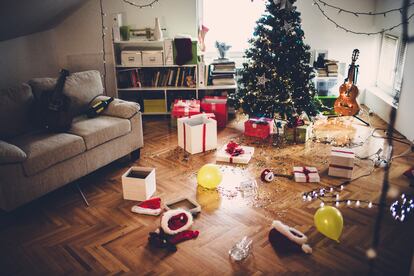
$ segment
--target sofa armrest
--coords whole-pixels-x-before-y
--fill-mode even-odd
[[[134,102],[126,101],[117,98],[116,97],[102,113],[102,115],[106,115],[109,116],[122,118],[129,119],[131,118],[140,111],[140,106],[139,104]],[[90,105],[93,105],[99,101],[108,99],[110,97],[101,95],[96,97],[92,100]]]
[[[26,153],[16,146],[6,142],[0,140],[0,164],[4,164],[19,163],[24,161],[28,158],[27,157]]]

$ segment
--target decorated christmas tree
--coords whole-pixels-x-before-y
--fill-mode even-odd
[[[279,117],[292,122],[303,112],[310,116],[316,115],[318,108],[318,101],[314,99],[315,93],[314,85],[311,80],[314,76],[312,68],[309,64],[310,54],[310,47],[303,42],[304,33],[301,27],[300,14],[292,4],[297,0],[267,0],[266,11],[258,21],[252,38],[249,42],[251,46],[245,53],[247,60],[243,65],[238,91],[229,96],[230,102],[238,109],[252,117]]]

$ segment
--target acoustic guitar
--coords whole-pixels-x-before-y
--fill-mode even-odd
[[[53,132],[60,132],[68,130],[71,126],[73,118],[70,109],[71,102],[70,98],[63,93],[63,90],[67,76],[69,76],[69,70],[62,69],[54,89],[50,91],[44,91],[41,96],[39,101],[37,113],[38,117],[38,121],[41,127]]]
[[[352,56],[352,62],[349,67],[348,75],[344,82],[339,89],[339,96],[336,100],[334,104],[334,108],[335,112],[343,116],[352,116],[356,115],[360,111],[360,107],[357,101],[357,96],[359,95],[359,91],[356,85],[355,85],[358,72],[358,68],[359,66],[355,64],[359,56],[359,49],[354,49]]]

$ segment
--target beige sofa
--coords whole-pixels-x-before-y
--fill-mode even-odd
[[[70,130],[64,133],[50,133],[36,128],[31,120],[33,107],[42,91],[53,88],[57,79],[47,78],[34,79],[15,88],[0,90],[0,208],[9,211],[92,172],[132,152],[138,158],[140,148],[143,147],[143,135],[140,109],[138,104],[115,99],[105,111],[98,117],[90,119],[83,115],[89,104],[102,98],[103,88],[99,71],[88,71],[71,74],[65,84],[64,93],[72,99],[71,111],[76,116]]]

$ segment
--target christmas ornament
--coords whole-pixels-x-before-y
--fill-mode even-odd
[[[198,237],[200,231],[195,231],[189,230],[193,223],[193,218],[191,213],[185,210],[181,209],[176,209],[174,210],[170,210],[164,213],[161,219],[161,227],[154,231],[149,234],[148,240],[150,245],[157,248],[165,248],[174,253],[177,249],[176,246],[178,243]]]
[[[266,81],[267,82],[270,80],[266,78],[265,73],[263,73],[262,76],[258,76],[257,79],[258,86],[259,85],[265,86],[266,85]]]
[[[266,170],[263,170],[260,177],[263,182],[267,182],[269,183],[273,181],[274,179],[274,173],[268,169],[264,169]]]
[[[337,208],[330,206],[325,206],[318,209],[314,216],[314,223],[318,231],[329,238],[338,242],[342,232],[343,226],[343,218],[341,212]]]
[[[214,189],[221,183],[222,179],[222,174],[219,169],[217,165],[211,164],[205,164],[199,171],[197,175],[197,183],[201,186],[207,189]]]
[[[278,220],[274,220],[272,224],[272,228],[269,233],[268,238],[270,243],[276,252],[291,253],[303,252],[307,254],[312,254],[312,249],[307,243],[308,239],[306,235],[294,228],[290,227]]]
[[[161,199],[159,198],[152,198],[147,200],[146,200],[137,205],[133,206],[131,209],[132,212],[140,214],[150,215],[157,216],[162,212],[161,205]]]

